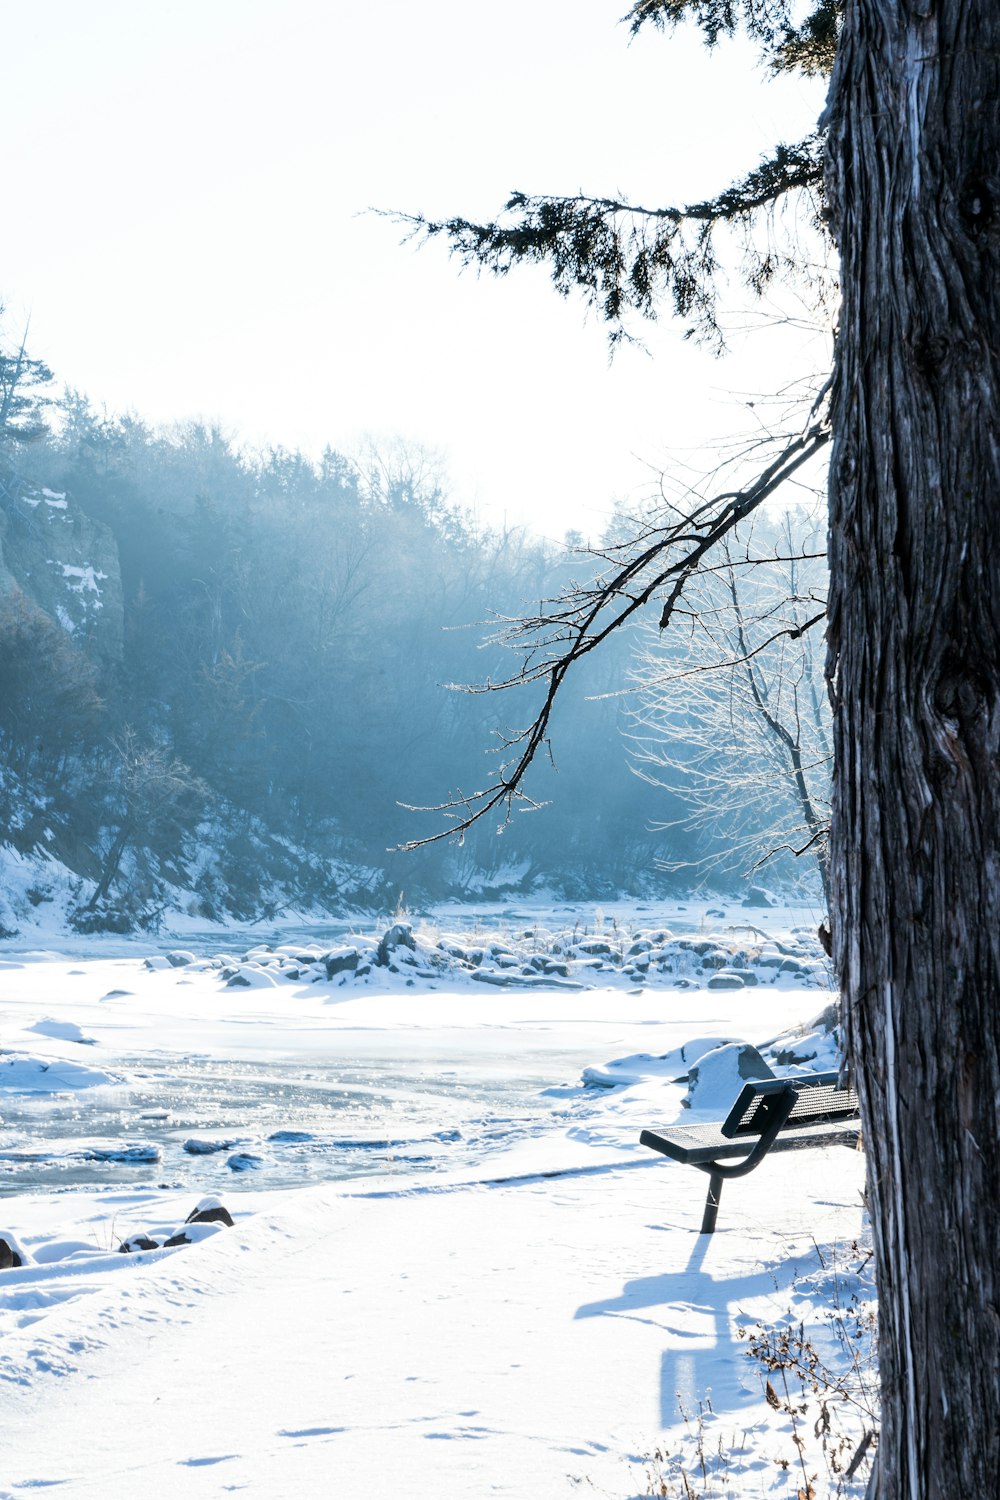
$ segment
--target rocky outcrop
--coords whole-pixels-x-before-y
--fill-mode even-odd
[[[0,598],[17,589],[65,630],[87,655],[104,662],[116,662],[122,658],[124,609],[118,548],[110,528],[83,513],[68,494],[13,481],[9,476],[0,486]]]

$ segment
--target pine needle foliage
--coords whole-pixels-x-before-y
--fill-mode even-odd
[[[748,244],[758,213],[772,210],[791,194],[805,192],[814,195],[816,218],[821,206],[821,138],[815,133],[797,144],[779,144],[771,157],[715,197],[681,207],[646,207],[610,197],[542,196],[514,191],[496,222],[482,224],[459,217],[436,221],[419,216],[394,216],[426,240],[442,236],[465,267],[473,266],[503,276],[519,263],[547,263],[555,289],[564,297],[578,291],[609,325],[612,346],[629,336],[623,319],[630,311],[652,321],[663,301],[689,326],[687,332],[721,345],[722,337],[716,316],[716,292],[719,268],[715,231],[727,224],[743,232]],[[747,281],[759,295],[782,264],[777,255],[749,256]]]
[[[742,280],[759,296],[778,278],[814,278],[817,298],[825,283],[808,264],[798,232],[805,216],[825,238],[824,139],[822,124],[799,142],[777,142],[756,167],[713,195],[684,205],[643,205],[616,196],[552,195],[514,191],[493,222],[393,213],[412,239],[444,241],[463,266],[505,276],[520,264],[545,265],[560,295],[579,294],[608,326],[611,346],[632,337],[628,325],[635,316],[652,321],[663,308],[687,325],[684,333],[722,349],[725,344],[717,313],[724,258],[742,238]],[[458,792],[437,807],[448,827],[405,848],[461,837],[479,821],[499,813],[501,831],[516,805],[522,812],[538,806],[525,792],[525,778],[538,753],[548,751],[550,715],[566,675],[655,599],[661,630],[684,611],[689,586],[718,565],[717,550],[730,534],[822,452],[830,437],[828,385],[822,386],[804,419],[770,435],[756,476],[708,496],[691,491],[677,508],[612,549],[592,553],[605,569],[589,584],[569,586],[558,598],[543,601],[537,616],[506,621],[496,640],[519,653],[522,664],[503,680],[490,680],[476,691],[499,691],[518,686],[541,687],[541,703],[528,727],[500,733],[498,749],[503,760],[489,783],[473,793]],[[647,24],[664,33],[685,22],[698,26],[709,48],[740,32],[748,37],[767,73],[826,76],[833,66],[844,0],[636,0],[622,20],[635,37]],[[783,244],[781,230],[791,225],[790,242]]]
[[[663,32],[686,20],[692,20],[702,31],[709,46],[715,46],[722,37],[731,37],[741,28],[758,45],[767,64],[775,72],[798,72],[806,76],[826,76],[831,71],[838,38],[843,7],[839,0],[821,0],[796,23],[792,7],[786,0],[637,0],[625,18],[634,37],[648,22]]]
[[[822,135],[818,130],[799,142],[776,144],[758,166],[717,194],[687,205],[645,206],[614,197],[513,192],[495,220],[483,223],[458,216],[436,220],[409,214],[391,215],[419,239],[444,239],[462,264],[502,276],[522,262],[547,265],[555,288],[564,297],[578,292],[608,325],[611,346],[631,337],[626,326],[629,314],[653,321],[663,305],[687,325],[686,336],[700,337],[720,349],[724,343],[716,314],[719,273],[718,230],[735,229],[744,239],[744,280],[757,295],[765,291],[777,273],[789,270],[788,258],[754,246],[754,228],[796,195],[807,198],[815,225],[823,225]],[[773,73],[794,72],[807,76],[825,75],[831,69],[842,15],[839,0],[821,0],[798,22],[787,0],[639,0],[624,18],[634,36],[648,23],[663,31],[689,20],[701,29],[709,47],[742,29],[757,47],[763,64]]]

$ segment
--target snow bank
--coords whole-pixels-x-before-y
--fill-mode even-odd
[[[60,1170],[58,1190],[6,1194],[0,1231],[11,1258],[0,1274],[5,1485],[13,1494],[53,1486],[80,1500],[104,1500],[140,1475],[143,1491],[200,1500],[233,1489],[271,1496],[405,1494],[412,1500],[669,1494],[706,1459],[705,1493],[794,1500],[806,1466],[820,1494],[833,1456],[844,1473],[862,1433],[835,1427],[859,1407],[838,1403],[832,1433],[794,1409],[813,1397],[769,1403],[762,1361],[746,1355],[774,1329],[833,1350],[835,1308],[869,1309],[862,1254],[833,1276],[862,1230],[863,1157],[838,1147],[771,1158],[728,1193],[719,1232],[699,1237],[705,1179],[638,1146],[639,1129],[684,1118],[685,1080],[723,1068],[718,1055],[744,1041],[774,1070],[825,1067],[836,1042],[831,1015],[816,1018],[821,961],[804,933],[691,935],[629,921],[624,937],[529,924],[485,937],[392,923],[377,937],[328,943],[266,942],[205,959],[178,947],[148,968],[139,957],[79,961],[22,954],[2,972],[0,1035],[19,1038],[29,1082],[58,1071],[63,1094],[28,1096],[16,1141],[4,1125],[0,1150],[91,1160],[88,1182]],[[271,1129],[185,1113],[174,1086],[183,1060],[203,1064],[213,1101],[239,1067],[271,1077],[282,1114]],[[304,1127],[285,1102],[288,1073],[321,1091],[332,1058],[341,1072],[343,1112]],[[289,1191],[272,1187],[279,1164],[334,1158],[344,1144],[366,1173]],[[123,1133],[112,1139],[84,1125],[100,1082],[146,1090],[132,1106],[111,1100]],[[533,958],[556,989],[476,981],[475,972],[523,977]],[[391,1076],[375,1115],[361,1122],[351,1092]],[[163,1148],[151,1165],[107,1162],[101,1150]],[[710,988],[720,969],[758,974],[758,985]],[[213,1201],[187,1187],[186,1168],[211,1174]],[[864,1495],[867,1460],[842,1493]],[[272,982],[230,985],[244,967]],[[58,1137],[51,1122],[72,1117],[73,1135]],[[234,1223],[193,1216],[223,1206]],[[627,970],[650,954],[642,983]],[[158,1079],[172,1109],[149,1094]]]
[[[5,1482],[14,1492],[59,1485],[76,1500],[107,1500],[125,1474],[141,1472],[145,1493],[210,1497],[231,1489],[276,1496],[337,1494],[355,1500],[377,1491],[428,1500],[573,1496],[590,1491],[635,1500],[693,1474],[720,1500],[759,1494],[794,1500],[806,1471],[828,1494],[858,1445],[866,1418],[854,1405],[833,1403],[825,1430],[811,1397],[747,1354],[770,1337],[806,1338],[828,1354],[837,1341],[830,1317],[837,1305],[867,1311],[862,1253],[844,1262],[860,1226],[860,1162],[848,1152],[829,1151],[817,1193],[815,1163],[792,1153],[776,1171],[766,1163],[727,1205],[727,1227],[707,1241],[696,1233],[702,1195],[668,1164],[529,1176],[493,1186],[473,1181],[420,1189],[380,1186],[243,1197],[233,1225],[185,1246],[165,1246],[162,1231],[183,1226],[190,1207],[171,1194],[14,1202],[9,1233],[31,1259],[0,1274],[0,1325],[4,1333]],[[861,1498],[868,1478],[865,1464],[838,1493]]]
[[[31,1093],[50,1094],[124,1084],[124,1076],[63,1058],[0,1050],[0,1093]]]

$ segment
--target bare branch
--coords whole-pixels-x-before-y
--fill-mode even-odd
[[[461,839],[474,824],[498,811],[501,815],[500,830],[510,822],[515,803],[530,811],[538,806],[524,792],[523,782],[540,748],[546,744],[555,701],[570,670],[612,634],[632,621],[647,604],[665,592],[658,622],[662,631],[679,610],[689,582],[707,566],[712,551],[827,445],[829,436],[825,386],[813,407],[805,430],[783,443],[778,453],[749,484],[698,502],[689,514],[678,510],[667,524],[647,527],[634,543],[608,549],[618,566],[585,586],[570,586],[547,613],[507,622],[497,639],[523,654],[518,670],[501,681],[488,681],[472,691],[491,692],[544,683],[542,704],[526,728],[498,735],[501,749],[517,751],[488,785],[471,794],[458,793],[437,807],[425,809],[443,814],[452,826],[402,845],[402,850],[411,850],[447,839]]]

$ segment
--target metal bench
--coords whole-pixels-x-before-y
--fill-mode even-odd
[[[723,1181],[750,1173],[770,1151],[794,1150],[831,1144],[857,1145],[860,1136],[858,1096],[852,1088],[839,1086],[837,1072],[747,1082],[724,1122],[668,1126],[663,1131],[642,1130],[639,1142],[672,1159],[693,1166],[709,1174],[710,1180],[700,1233],[712,1233],[715,1229]],[[741,1160],[723,1164],[734,1157]]]

